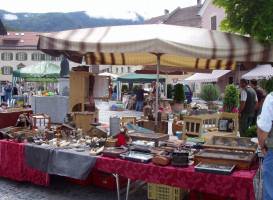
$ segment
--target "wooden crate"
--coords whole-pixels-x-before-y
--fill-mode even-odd
[[[173,187],[165,185],[148,183],[148,199],[151,200],[182,200],[186,195],[188,193],[187,190],[181,189],[182,188]]]
[[[30,119],[32,124],[32,128],[35,129],[42,127],[44,127],[48,129],[52,128],[51,127],[51,119],[48,115],[44,114],[34,114],[30,116]]]
[[[167,134],[168,134],[168,121],[158,121],[158,123],[156,127],[155,125],[155,121],[147,120],[139,120],[138,123],[139,126],[152,130],[158,133]]]
[[[122,126],[126,125],[128,123],[134,124],[135,125],[137,120],[136,117],[131,116],[127,116],[125,117],[121,117],[121,121],[120,121]]]
[[[98,118],[98,112],[75,112],[73,118],[74,123],[75,121],[76,128],[81,128],[83,131],[85,133],[89,131],[91,127],[91,123],[94,123],[96,118],[97,120]]]

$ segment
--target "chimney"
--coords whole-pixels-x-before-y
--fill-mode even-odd
[[[167,9],[164,10],[164,15],[168,15],[169,14],[169,10]]]
[[[202,0],[197,0],[197,6],[201,7],[202,5]]]

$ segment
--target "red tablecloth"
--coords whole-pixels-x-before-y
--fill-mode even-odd
[[[192,166],[185,168],[177,168],[169,166],[165,167],[162,167],[151,164],[145,164],[127,161],[119,159],[115,159],[103,157],[98,157],[95,168],[102,171],[110,173],[116,173],[122,176],[135,180],[141,180],[152,183],[162,184],[194,190],[214,194],[221,196],[231,197],[238,200],[254,200],[255,198],[253,180],[257,170],[243,171],[236,171],[230,176],[207,173],[195,172],[194,167]]]
[[[28,113],[32,114],[32,110],[28,109],[26,109],[26,110],[10,112],[0,112],[0,128],[3,128],[11,126],[15,126],[15,125],[20,114],[24,113]]]
[[[42,185],[45,186],[49,185],[49,175],[47,174],[34,169],[29,168],[25,163],[24,150],[24,145],[23,143],[19,143],[11,142],[3,140],[0,140],[0,177],[3,177],[18,181],[27,181],[38,185]]]

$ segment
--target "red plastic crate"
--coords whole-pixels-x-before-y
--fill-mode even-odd
[[[93,171],[92,174],[92,184],[98,187],[99,187],[111,190],[116,190],[116,181],[115,177],[111,174],[99,171]],[[119,177],[119,182],[120,188],[122,188],[126,187],[127,183],[127,179],[123,177]]]

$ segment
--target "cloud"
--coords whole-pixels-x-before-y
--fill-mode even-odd
[[[18,18],[16,15],[12,14],[4,14],[4,19],[7,20],[11,20],[9,21],[13,20],[17,20]]]
[[[97,9],[93,9],[95,10],[86,11],[86,14],[91,17],[97,18],[116,19],[129,19],[137,21],[138,17],[137,13],[133,11],[129,11],[123,10],[124,11],[118,10],[120,11],[110,10],[112,9],[102,11]]]

